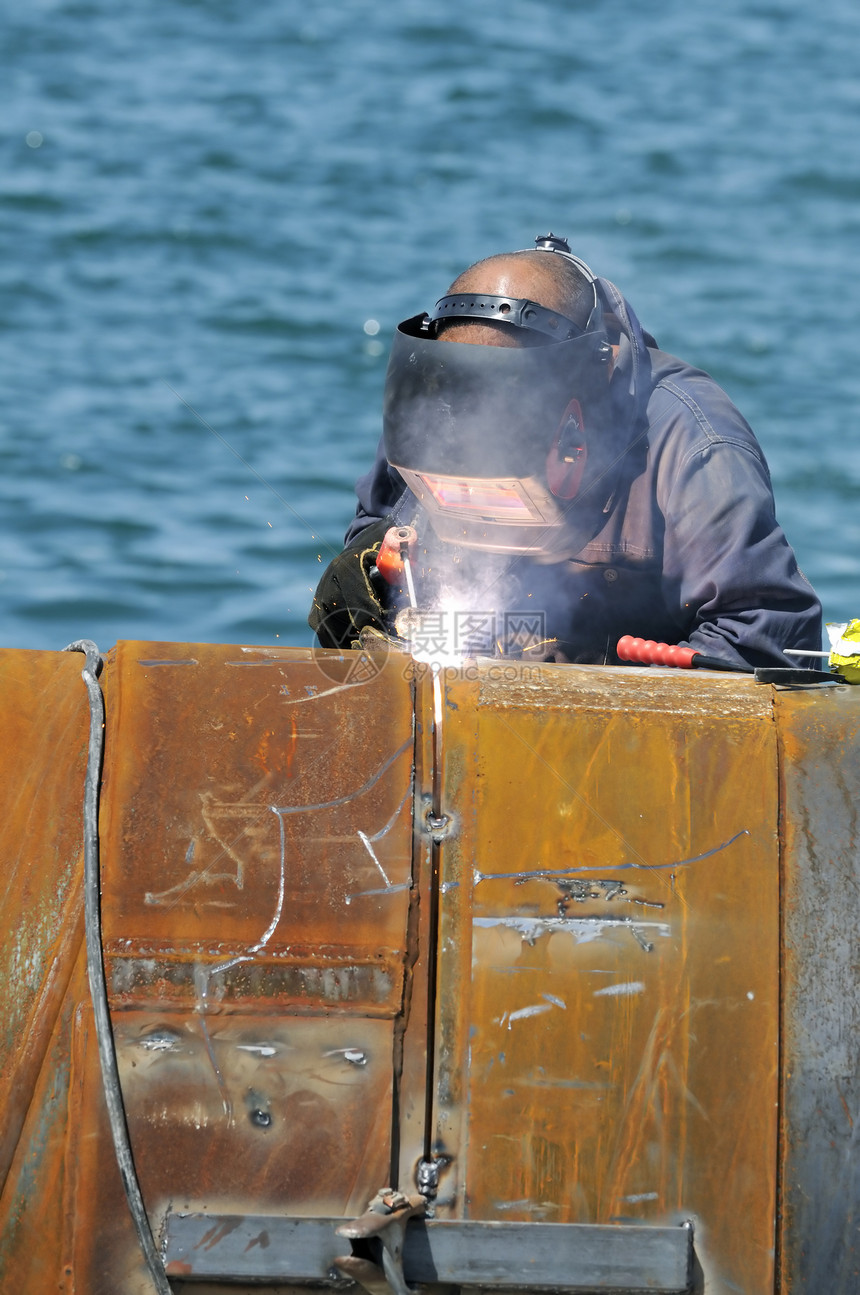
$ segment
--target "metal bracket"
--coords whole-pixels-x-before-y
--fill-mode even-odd
[[[383,1188],[370,1203],[365,1213],[357,1219],[338,1227],[335,1234],[352,1240],[352,1254],[334,1259],[335,1267],[345,1276],[356,1282],[371,1295],[416,1295],[405,1279],[402,1257],[406,1225],[411,1218],[424,1216],[427,1202],[422,1195],[407,1196],[392,1188]]]
[[[406,1201],[406,1207],[381,1214],[374,1211],[353,1222],[341,1218],[268,1215],[168,1214],[165,1221],[164,1256],[168,1274],[186,1281],[255,1287],[330,1287],[342,1271],[374,1295],[388,1295],[412,1286],[483,1288],[504,1295],[553,1291],[576,1295],[599,1291],[607,1295],[629,1295],[630,1291],[662,1292],[666,1295],[690,1294],[695,1259],[692,1226],[514,1223],[491,1220],[430,1220],[422,1216],[421,1197],[402,1198],[394,1192],[379,1194]],[[378,1235],[394,1220],[403,1234],[402,1263],[392,1284],[380,1262]],[[336,1261],[344,1233],[353,1240],[353,1255]]]

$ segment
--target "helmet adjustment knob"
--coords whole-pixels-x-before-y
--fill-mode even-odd
[[[534,241],[537,249],[564,252],[569,254],[571,250],[568,242],[565,237],[556,236],[550,232],[546,235],[537,236]]]

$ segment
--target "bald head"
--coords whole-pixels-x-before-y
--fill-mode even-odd
[[[557,253],[527,250],[496,255],[476,263],[459,276],[450,287],[449,293],[470,292],[527,299],[565,316],[584,327],[593,305],[592,287],[573,263]],[[437,336],[443,340],[488,345],[519,347],[545,344],[545,339],[538,334],[509,326],[503,322],[485,322],[468,319],[446,319],[439,322]]]

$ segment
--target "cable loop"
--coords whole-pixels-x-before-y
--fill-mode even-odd
[[[114,1035],[111,1024],[104,964],[100,903],[100,872],[98,818],[100,786],[104,751],[105,710],[103,694],[98,679],[103,666],[103,660],[93,640],[82,639],[70,643],[63,651],[84,653],[86,658],[82,676],[89,696],[90,727],[83,807],[85,926],[88,974],[108,1117],[118,1166],[145,1263],[157,1295],[171,1295],[171,1289],[155,1244],[134,1164],[121,1088]]]

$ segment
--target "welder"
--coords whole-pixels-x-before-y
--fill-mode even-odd
[[[751,427],[709,375],[660,350],[613,283],[595,276],[561,238],[546,234],[531,249],[492,256],[466,269],[431,311],[406,320],[396,330],[386,380],[382,439],[373,468],[356,483],[358,506],[341,552],[319,583],[309,621],[323,647],[352,647],[363,633],[395,634],[398,590],[379,577],[375,559],[390,527],[413,527],[420,539],[414,555],[418,604],[435,611],[452,588],[458,608],[493,615],[496,651],[508,650],[500,625],[539,624],[545,658],[564,662],[617,663],[616,644],[624,634],[685,645],[729,665],[785,665],[785,648],[820,648],[821,608],[776,519],[769,470]]]

